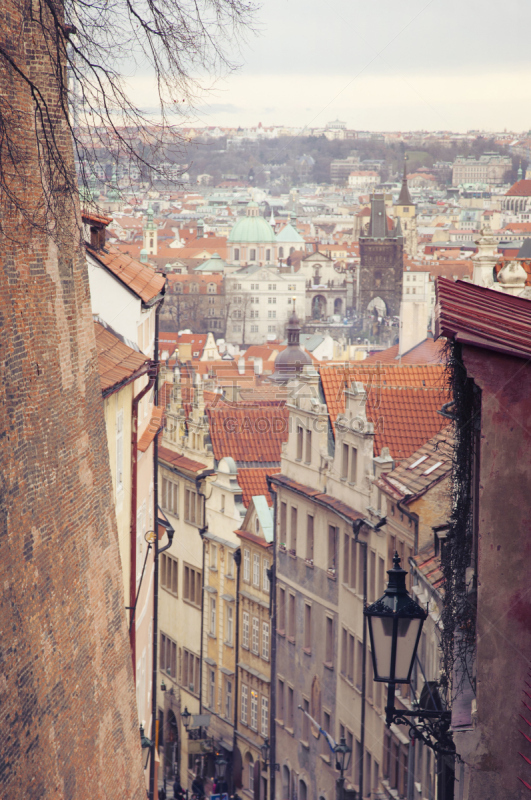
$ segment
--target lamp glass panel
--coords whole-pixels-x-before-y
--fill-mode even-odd
[[[389,680],[391,677],[391,661],[393,630],[393,618],[389,616],[384,617],[372,616],[368,618],[372,629],[374,653],[378,673],[377,677],[384,680]]]
[[[396,657],[395,678],[396,682],[408,682],[408,678],[413,658],[414,658],[419,630],[423,620],[414,618],[403,618],[398,620]]]

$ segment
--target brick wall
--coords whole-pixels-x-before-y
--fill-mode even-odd
[[[0,56],[0,116],[21,148],[22,168],[18,174],[4,147],[0,153],[0,169],[7,182],[0,193],[0,460],[0,702],[3,714],[0,729],[0,798],[14,799],[145,798],[131,662],[128,644],[115,519],[86,268],[72,206],[56,181],[51,203],[56,215],[46,217],[38,166],[34,108],[29,89]],[[4,0],[0,8],[0,45],[40,88],[50,111],[52,128],[61,152],[72,170],[72,146],[60,112],[53,67],[47,60],[45,41],[37,24],[29,21],[29,3]],[[57,221],[54,240],[32,224],[32,217],[41,223]],[[5,189],[18,193],[22,206],[15,209]],[[34,0],[34,18],[38,18],[38,0]]]

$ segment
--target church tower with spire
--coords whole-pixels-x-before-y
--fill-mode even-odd
[[[147,218],[143,228],[143,250],[147,251],[147,254],[156,256],[158,248],[157,235],[157,227],[154,221],[154,213],[150,203],[147,212]]]
[[[416,209],[410,194],[407,182],[407,174],[406,167],[407,157],[404,157],[404,163],[402,185],[398,201],[395,207],[395,216],[400,225],[404,241],[404,251],[409,255],[413,257],[417,255],[418,245],[417,234]]]

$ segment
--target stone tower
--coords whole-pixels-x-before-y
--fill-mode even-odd
[[[371,194],[371,214],[367,232],[359,237],[360,259],[360,273],[357,312],[362,313],[372,312],[375,308],[380,316],[399,316],[402,291],[403,267],[403,240],[399,218],[394,228],[390,229],[386,210],[384,193]]]
[[[154,221],[154,213],[150,203],[149,204],[146,221],[143,230],[143,249],[146,250],[148,255],[156,256],[158,248],[158,232],[156,224]]]
[[[404,241],[404,251],[409,255],[413,257],[417,255],[418,246],[417,235],[416,210],[410,194],[407,182],[406,164],[407,158],[404,158],[404,166],[401,191],[395,209],[395,217],[400,220],[400,225],[402,230]]]

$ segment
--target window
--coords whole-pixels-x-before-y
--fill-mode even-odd
[[[312,434],[311,430],[306,430],[306,444],[305,459],[305,463],[310,464],[311,462],[311,440]]]
[[[288,622],[288,637],[295,641],[295,595],[290,593],[289,596]]]
[[[235,248],[234,251],[234,259],[235,261],[239,261],[240,257],[240,252],[239,248]]]
[[[258,654],[259,652],[259,621],[257,617],[253,617],[252,622],[252,646],[251,648],[253,653]]]
[[[350,451],[350,483],[355,484],[357,483],[357,449],[352,447]]]
[[[329,525],[328,532],[328,559],[327,568],[329,572],[335,575],[336,567],[336,554],[337,540],[338,530],[336,527]]]
[[[297,429],[297,457],[296,455],[297,460],[302,460],[303,452],[303,440],[304,432],[302,426],[298,426]]]
[[[262,626],[262,658],[265,660],[269,660],[269,634],[270,632],[269,623],[263,621]]]
[[[332,668],[334,659],[333,654],[334,650],[333,645],[333,619],[329,617],[326,618],[325,643],[325,663]]]
[[[276,329],[274,325],[269,325],[268,328],[268,333],[274,333]]]
[[[279,258],[283,258],[284,256],[284,250],[282,246],[279,248],[278,255],[279,253]]]
[[[201,572],[198,570],[188,565],[184,565],[184,578],[183,599],[198,607],[201,607]]]
[[[347,677],[350,682],[353,683],[354,677],[354,669],[355,647],[355,640],[353,635],[349,633],[348,638],[348,650],[347,673]]]
[[[250,582],[250,550],[245,548],[244,549],[244,563],[243,578],[245,582]]]
[[[306,547],[306,560],[313,563],[314,541],[314,519],[313,515],[307,514],[307,524]]]
[[[187,488],[185,490],[185,520],[199,527],[202,527],[202,503],[201,498],[193,489]]]
[[[276,291],[277,287],[277,285],[275,284],[269,284],[268,286],[268,290],[271,291]]]
[[[258,710],[258,696],[257,691],[251,690],[251,705],[250,726],[253,730],[257,730],[258,726],[257,722]]]
[[[297,536],[297,522],[298,524],[297,515],[297,507],[291,507],[291,533],[290,550],[294,555],[296,554]]]
[[[287,541],[287,502],[281,502],[280,507],[280,543],[286,545]]]
[[[371,550],[369,556],[369,562],[368,566],[369,570],[368,581],[368,601],[371,603],[376,600],[376,593],[375,595],[376,587],[375,583],[376,579],[376,556],[375,552]]]
[[[216,287],[215,283],[209,283],[207,287],[207,292],[210,294],[216,294]]]
[[[348,473],[348,462],[349,448],[347,444],[342,444],[342,454],[341,477],[342,480],[346,480]]]
[[[325,732],[330,733],[331,731],[331,716],[329,712],[323,711],[323,723],[322,727]],[[330,750],[327,739],[323,735],[322,740],[322,749],[321,754],[325,759],[329,760],[331,755]]]
[[[179,485],[165,477],[162,477],[162,505],[164,509],[176,516],[178,513],[178,503]]]
[[[270,249],[266,249],[265,256],[266,261],[269,262],[271,259],[271,251]]]
[[[287,700],[287,713],[286,726],[293,730],[294,714],[294,691],[292,687],[288,685]]]
[[[198,657],[189,651],[183,648],[182,677],[182,685],[189,691],[198,694],[199,692],[199,678],[200,668],[199,670],[200,661]]]
[[[178,561],[172,557],[165,554],[163,554],[161,558],[161,587],[167,591],[177,596],[178,586]]]
[[[251,250],[250,248],[250,260],[252,261],[256,260],[256,249],[252,248]]]
[[[269,568],[270,563],[268,559],[263,559],[263,568],[262,566],[263,572],[263,591],[269,593],[270,591]]]
[[[232,681],[227,679],[226,678],[225,689],[225,715],[228,720],[232,720]]]
[[[277,704],[277,719],[282,723],[284,722],[285,706],[285,698],[284,694],[285,688],[283,679],[278,679]]]
[[[311,626],[312,623],[311,618],[312,610],[311,605],[305,603],[304,616],[304,649],[307,653],[311,653],[311,637],[312,633]]]
[[[215,670],[209,670],[209,704],[211,709],[215,709]]]
[[[233,643],[233,609],[232,605],[227,604],[226,609],[227,630],[226,631],[226,643],[232,645]]]
[[[378,597],[382,596],[384,592],[385,574],[385,566],[383,558],[379,557],[378,562]]]
[[[343,555],[343,580],[344,584],[348,585],[349,581],[349,570],[350,562],[349,564],[350,546],[350,537],[346,532],[344,535],[344,543],[342,557]]]
[[[246,611],[244,611],[242,617],[242,647],[249,649],[249,613]]]
[[[268,698],[262,696],[261,701],[261,735],[266,738],[268,735],[269,722],[268,717]]]
[[[352,539],[350,549],[350,569],[349,582],[350,588],[355,589],[356,587],[357,565],[357,545],[354,539]],[[383,589],[382,592],[383,595]]]
[[[226,577],[233,578],[234,574],[234,555],[232,551],[227,554],[226,569]]]
[[[216,599],[212,597],[210,599],[210,634],[214,636],[216,635]]]
[[[308,743],[309,741],[309,720],[306,714],[309,714],[309,701],[305,698],[303,698],[302,706],[304,711],[302,721],[302,741]]]
[[[271,319],[276,319],[276,310],[271,311],[270,309],[268,312],[268,318]]]
[[[248,688],[246,685],[242,685],[241,694],[241,722],[247,726],[248,714]]]
[[[356,667],[356,680],[355,684],[357,689],[361,691],[362,685],[362,665],[363,649],[361,641],[357,640],[357,644],[356,649],[357,651],[356,656],[357,660]]]
[[[284,588],[279,587],[278,600],[278,606],[277,613],[278,617],[277,628],[279,633],[284,634],[286,629],[286,593]]]
[[[249,771],[249,788],[250,794],[254,796],[254,763],[252,757],[249,758],[249,763],[248,767]]]
[[[253,553],[253,586],[260,588],[260,557],[258,553]]]
[[[116,492],[123,490],[123,483],[124,479],[123,470],[123,411],[121,408],[116,417]]]
[[[217,570],[217,545],[211,542],[210,547],[210,569],[218,571]]]
[[[174,679],[177,677],[177,647],[176,643],[164,634],[161,632],[159,663],[159,669]]]
[[[251,333],[258,333],[258,325],[251,325]]]
[[[346,629],[342,627],[341,638],[341,650],[340,671],[343,676],[346,676],[347,672],[348,652],[348,633]]]

